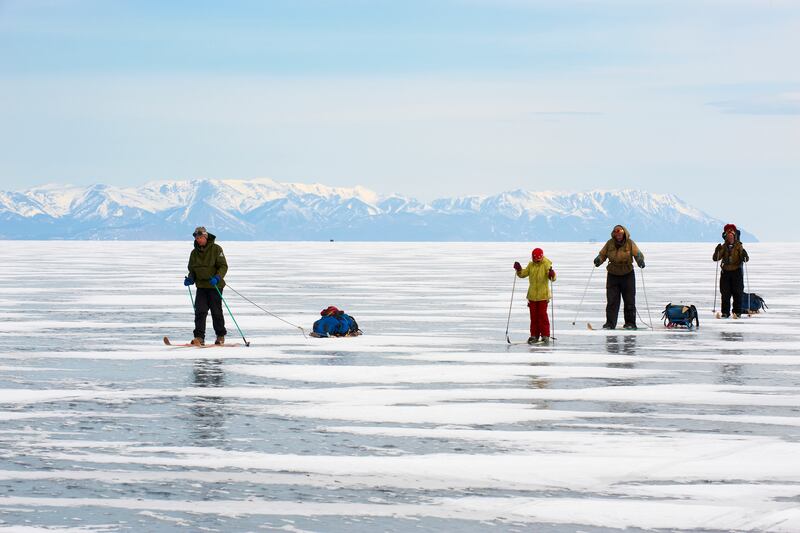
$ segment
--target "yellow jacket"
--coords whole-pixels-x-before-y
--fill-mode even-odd
[[[551,299],[551,293],[549,283],[548,273],[552,266],[552,262],[544,256],[541,261],[537,263],[532,261],[528,263],[527,267],[517,272],[517,276],[521,278],[529,277],[529,288],[527,294],[528,301],[542,301]]]

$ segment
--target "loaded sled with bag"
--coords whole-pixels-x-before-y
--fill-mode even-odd
[[[742,313],[753,314],[759,313],[762,310],[766,310],[768,307],[762,297],[754,293],[743,293],[741,299]]]
[[[662,313],[664,324],[666,328],[684,327],[690,330],[699,326],[699,319],[697,310],[694,305],[674,305],[670,303],[666,305],[665,309]]]
[[[353,336],[357,336],[362,334],[356,321],[353,317],[340,310],[334,306],[330,306],[320,312],[321,318],[313,323],[313,330],[309,335],[319,338]]]

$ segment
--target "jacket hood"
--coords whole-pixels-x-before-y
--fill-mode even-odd
[[[209,245],[214,244],[216,238],[214,234],[208,233],[206,249],[207,249]],[[196,240],[194,242],[194,247],[196,250],[200,250],[200,246],[198,244]]]
[[[733,228],[734,230],[734,244],[741,241],[740,240],[741,231],[734,226]],[[723,231],[721,235],[724,243],[725,241],[726,231]]]
[[[617,228],[621,228],[624,232],[624,238],[622,242],[622,244],[624,244],[630,240],[630,234],[626,227],[622,225],[615,225],[611,232],[611,239],[615,241],[616,242],[614,238],[614,232]]]

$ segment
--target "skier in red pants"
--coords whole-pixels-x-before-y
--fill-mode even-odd
[[[552,262],[545,257],[542,248],[535,248],[532,252],[532,259],[524,270],[518,261],[513,264],[519,278],[529,278],[529,289],[527,295],[528,305],[530,313],[530,336],[527,343],[532,344],[536,342],[549,343],[550,339],[550,324],[547,312],[548,303],[551,297],[551,293],[548,281],[555,281],[556,274],[552,267]]]

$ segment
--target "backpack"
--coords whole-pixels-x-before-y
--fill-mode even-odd
[[[748,313],[758,313],[762,309],[766,310],[768,308],[763,298],[754,293],[745,293],[742,294],[741,301],[742,311]]]
[[[674,305],[670,303],[666,305],[665,309],[662,313],[665,327],[670,328],[678,327],[682,326],[688,329],[692,329],[699,326],[699,319],[697,310],[694,305]]]
[[[336,317],[330,316],[324,316],[313,323],[313,332],[312,336],[319,337],[326,337],[337,334],[340,326],[340,322]]]
[[[346,328],[342,334],[348,336],[356,336],[361,334],[359,327],[355,319],[351,316],[347,314],[342,312],[339,317],[346,324]]]

